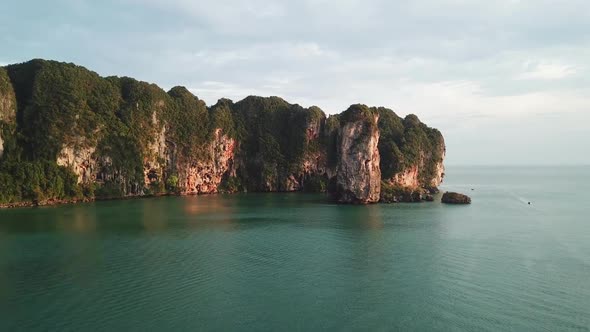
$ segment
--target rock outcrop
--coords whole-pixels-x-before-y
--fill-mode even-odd
[[[471,204],[471,198],[466,195],[454,192],[445,192],[442,197],[441,202],[447,204]]]
[[[354,105],[341,115],[340,128],[338,132],[336,178],[336,186],[334,194],[337,201],[341,203],[347,203],[360,204],[375,203],[379,201],[381,186],[380,156],[378,148],[379,132],[377,125],[380,116],[363,105]]]

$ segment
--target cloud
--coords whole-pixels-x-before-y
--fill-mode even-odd
[[[546,116],[570,118],[563,126],[552,130],[552,143],[568,136],[568,129],[590,120],[590,88],[588,60],[590,51],[590,1],[570,0],[565,3],[551,0],[503,0],[493,1],[435,0],[396,1],[378,0],[217,0],[117,0],[113,1],[59,0],[47,4],[32,0],[7,3],[5,10],[14,14],[0,20],[0,42],[3,46],[3,60],[25,61],[38,56],[82,64],[104,75],[125,75],[156,83],[166,89],[183,84],[210,105],[223,96],[236,100],[251,95],[278,95],[300,105],[317,105],[329,113],[341,112],[350,104],[359,102],[390,107],[401,115],[415,113],[428,123],[442,130],[454,145],[449,147],[449,157],[464,162],[478,149],[475,145],[457,146],[466,141],[479,142],[483,137],[502,146],[510,145],[501,137],[507,123],[516,127],[519,121],[534,125],[521,127],[522,134],[537,139],[539,147],[550,142],[539,134],[554,122]]]
[[[188,89],[194,94],[211,105],[221,98],[227,98],[236,101],[244,98],[244,96],[253,95],[261,95],[263,92],[253,87],[241,86],[237,84],[224,82],[212,81],[206,81],[194,86],[192,86]]]
[[[311,42],[295,42],[293,43],[285,42],[278,43],[264,44],[264,43],[252,45],[237,49],[205,50],[192,54],[200,61],[213,65],[222,66],[238,62],[258,61],[271,59],[275,61],[278,59],[293,61],[302,60],[309,58],[323,56],[330,56],[329,52],[321,48],[318,44]]]
[[[516,79],[521,80],[559,80],[577,74],[577,68],[573,66],[556,63],[547,63],[543,62],[532,65],[528,64],[527,63],[527,67],[531,67],[530,69],[523,73],[517,76]]]

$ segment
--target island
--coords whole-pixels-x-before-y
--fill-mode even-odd
[[[444,177],[445,142],[441,133],[421,122],[415,114],[400,118],[392,109],[355,104],[340,114],[328,116],[316,106],[306,108],[279,98],[251,96],[236,102],[223,98],[210,107],[184,87],[178,86],[166,92],[156,85],[125,77],[105,77],[75,64],[36,59],[27,62],[0,67],[0,206],[9,206],[46,204],[132,197],[247,192],[327,192],[336,202],[356,204],[431,201]]]

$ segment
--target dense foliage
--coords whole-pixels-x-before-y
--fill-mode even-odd
[[[202,147],[208,142],[211,137],[211,131],[209,127],[209,112],[204,102],[196,97],[184,87],[174,87],[168,93],[172,98],[174,102],[171,111],[166,113],[166,120],[168,124],[170,132],[170,139],[179,147],[182,156],[203,155]]]
[[[345,111],[340,114],[340,121],[343,123],[352,122],[363,121],[367,123],[367,125],[373,125],[373,119],[376,114],[375,108],[369,108],[368,106],[361,104],[353,104]]]
[[[0,122],[9,123],[14,122],[16,103],[16,99],[12,85],[9,78],[8,74],[4,68],[0,67]]]
[[[81,188],[77,184],[77,177],[71,171],[64,167],[57,166],[54,162],[48,161],[26,162],[2,162],[0,165],[0,202],[18,202],[23,200],[40,201],[54,199],[81,198],[82,194]]]
[[[90,107],[100,101],[96,100],[111,97],[103,93],[97,95],[98,87],[103,81],[98,75],[81,67],[40,60],[35,60],[21,66],[11,66],[7,67],[9,75],[13,81],[18,103],[18,128],[27,159],[36,160],[40,159],[47,160],[55,159],[63,144],[72,143],[81,137],[92,138],[99,122],[100,113]]]
[[[323,142],[326,148],[327,152],[327,166],[331,168],[336,167],[338,159],[337,153],[338,139],[340,124],[340,115],[339,114],[335,115],[331,115],[326,119],[325,130],[323,137]]]
[[[301,166],[302,159],[310,152],[318,148],[317,142],[309,142],[306,135],[307,129],[311,123],[321,123],[325,117],[324,113],[317,107],[306,109],[298,105],[292,105],[278,97],[263,98],[252,96],[232,105],[232,114],[236,127],[236,137],[241,143],[241,151],[245,166],[240,174],[249,190],[267,190],[274,187],[282,191],[280,180],[286,178],[289,174],[297,171]]]
[[[419,189],[403,187],[392,185],[385,181],[381,181],[381,185],[380,198],[380,202],[385,203],[408,202],[419,202],[423,200],[422,195]]]

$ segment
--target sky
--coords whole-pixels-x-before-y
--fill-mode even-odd
[[[249,95],[278,96],[303,106],[317,105],[329,114],[339,113],[355,103],[392,108],[398,115],[416,114],[423,122],[442,131],[447,145],[446,165],[561,165],[590,164],[590,0],[505,0],[483,1],[453,0],[272,0],[65,0],[43,1],[21,0],[0,4],[3,14],[0,23],[0,65],[42,58],[76,63],[104,75],[129,76],[157,84],[167,90],[176,85],[185,86],[210,106],[223,96],[237,101]]]

